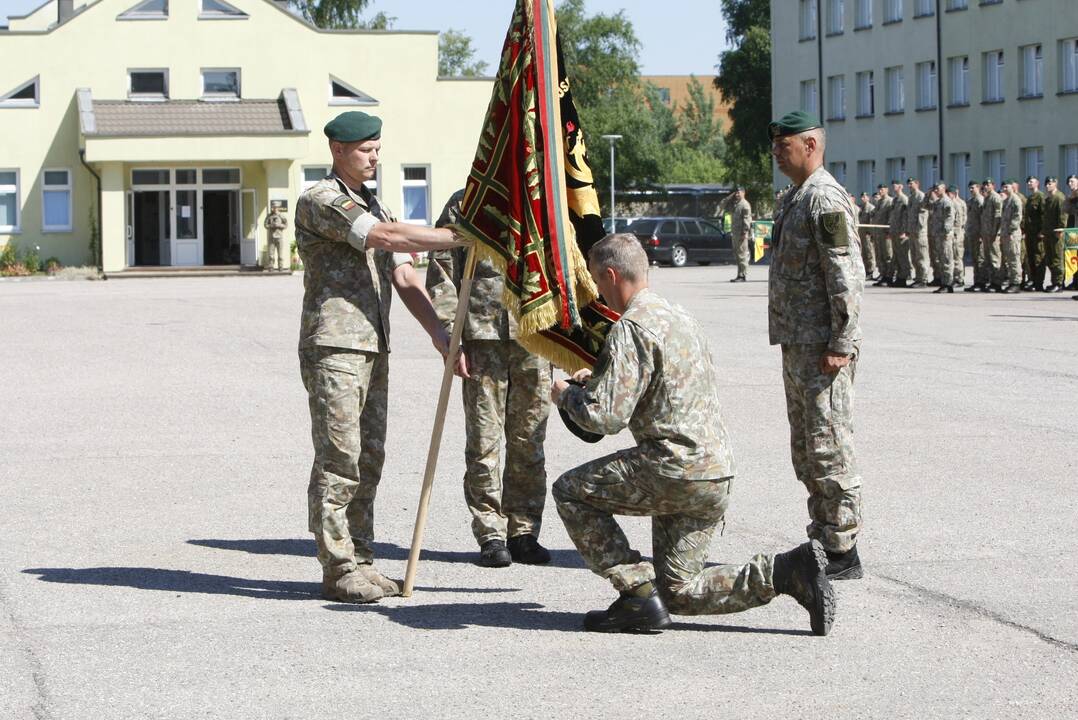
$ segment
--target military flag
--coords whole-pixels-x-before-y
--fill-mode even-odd
[[[570,81],[561,60],[553,0],[518,0],[507,35],[480,140],[461,204],[461,216],[456,228],[476,239],[476,252],[504,272],[504,303],[518,320],[518,343],[569,372],[592,365],[617,314],[600,302],[583,253],[605,234],[578,114],[572,99]]]
[[[1078,228],[1067,228],[1062,231],[1064,251],[1064,285],[1069,285],[1078,273]]]

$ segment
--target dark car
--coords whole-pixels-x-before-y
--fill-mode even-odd
[[[734,254],[731,234],[723,230],[717,222],[708,219],[685,217],[653,217],[636,219],[625,231],[636,235],[647,253],[650,262],[668,264],[678,267],[694,262],[703,265],[734,262]]]

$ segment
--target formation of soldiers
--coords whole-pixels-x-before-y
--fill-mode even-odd
[[[867,278],[878,287],[921,288],[936,287],[935,293],[954,292],[954,287],[964,287],[965,292],[1019,293],[1025,291],[1061,292],[1065,289],[1078,290],[1078,280],[1065,287],[1064,239],[1060,229],[1078,226],[1078,176],[1072,175],[1066,181],[1066,193],[1060,189],[1057,177],[1046,176],[1043,192],[1038,178],[1031,176],[1026,179],[1027,194],[1021,193],[1018,181],[1007,179],[997,188],[994,178],[968,184],[968,199],[963,199],[957,187],[940,182],[923,192],[916,178],[878,185],[875,194],[862,193],[858,202],[859,222],[862,226],[862,257]],[[973,266],[972,284],[966,285],[966,262]]]

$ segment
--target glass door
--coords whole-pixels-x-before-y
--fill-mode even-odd
[[[195,181],[195,170],[176,170],[176,186],[172,192],[172,239],[172,266],[195,266],[203,264],[201,191],[196,187],[181,187],[188,178],[193,185]]]

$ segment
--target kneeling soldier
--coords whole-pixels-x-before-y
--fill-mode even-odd
[[[834,617],[834,594],[824,571],[829,559],[816,539],[780,555],[756,555],[748,564],[706,566],[709,543],[728,506],[734,466],[718,398],[718,382],[701,326],[683,310],[648,290],[646,255],[634,235],[622,234],[605,237],[589,251],[589,268],[606,302],[623,315],[609,333],[593,374],[584,369],[574,377],[581,385],[555,381],[551,399],[585,430],[612,435],[629,426],[638,446],[589,462],[562,475],[553,486],[553,496],[568,533],[591,570],[610,580],[621,595],[607,610],[587,613],[584,629],[603,632],[656,630],[670,625],[669,614],[716,614],[736,612],[767,603],[778,594],[790,595],[809,611],[813,633],[827,635]],[[615,514],[652,517],[654,566],[641,560],[614,519]]]

